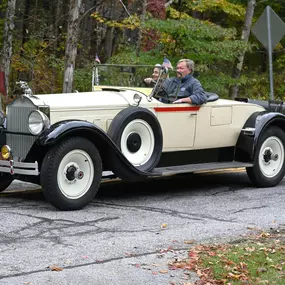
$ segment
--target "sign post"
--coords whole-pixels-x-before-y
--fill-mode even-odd
[[[267,49],[268,53],[269,61],[269,67],[270,89],[270,99],[274,101],[274,95],[273,72],[273,64],[272,55],[273,51],[277,44],[282,38],[285,34],[285,24],[269,5],[267,6],[251,30],[256,37],[263,45]]]

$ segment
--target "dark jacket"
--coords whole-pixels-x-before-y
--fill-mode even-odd
[[[182,78],[182,80],[178,78],[172,78],[165,80],[164,84],[163,85],[170,97],[174,97],[181,98],[190,97],[193,105],[201,105],[207,102],[207,95],[206,95],[204,90],[199,81],[191,75],[187,75],[186,77]]]

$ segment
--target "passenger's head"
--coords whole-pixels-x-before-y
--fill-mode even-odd
[[[193,74],[194,72],[194,61],[189,59],[180,59],[177,64],[177,68],[176,68],[178,72],[177,73],[177,77],[181,77],[183,78],[189,74]]]
[[[152,76],[153,80],[157,81],[158,80],[161,68],[161,64],[156,64],[153,70],[153,72]]]

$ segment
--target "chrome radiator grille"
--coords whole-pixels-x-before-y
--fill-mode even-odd
[[[28,117],[31,111],[37,108],[30,102],[22,102],[22,106],[17,106],[9,105],[7,111],[7,130],[12,132],[23,133],[29,133],[28,124]],[[7,143],[11,148],[13,157],[18,157],[25,158],[28,152],[35,141],[35,137],[31,136],[24,135],[18,134],[7,134]]]

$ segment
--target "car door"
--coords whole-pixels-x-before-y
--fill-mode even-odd
[[[154,109],[161,126],[163,134],[163,151],[184,150],[192,148],[194,144],[195,135],[196,127],[197,114],[200,108],[199,106],[191,106],[183,104],[174,104],[167,106],[159,106]]]

